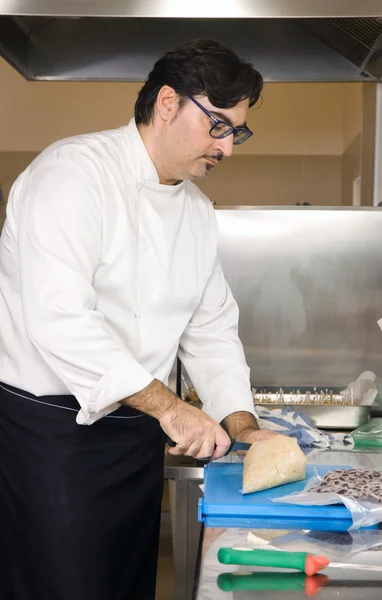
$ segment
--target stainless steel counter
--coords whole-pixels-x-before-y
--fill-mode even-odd
[[[327,568],[312,578],[292,570],[254,567],[240,567],[232,565],[222,565],[217,560],[217,553],[220,547],[247,546],[248,530],[242,529],[212,530],[206,529],[203,542],[201,571],[195,593],[195,600],[295,600],[313,597],[317,600],[338,600],[342,598],[348,600],[375,600],[381,598],[382,572],[365,571],[334,568]],[[371,544],[375,543],[376,547],[352,556],[350,543],[341,553],[342,562],[379,566],[382,565],[382,530],[368,534]],[[222,585],[225,578],[221,575],[238,572],[243,574],[251,572],[258,576],[253,578],[252,587],[259,587],[250,591],[227,591],[227,587]],[[320,551],[320,539],[314,545],[309,533],[300,532],[299,544],[305,538],[310,548],[317,548],[317,553],[324,554],[325,551]],[[346,534],[328,534],[324,546],[328,547],[330,539],[334,543],[341,544],[341,537],[347,541]],[[269,530],[253,530],[253,534],[272,543],[272,537]],[[280,540],[295,532],[281,531],[274,534]],[[358,537],[355,535],[355,545]]]
[[[197,522],[197,505],[202,493],[199,487],[203,480],[203,468],[195,461],[186,457],[172,457],[167,454],[165,466],[165,478],[169,480],[171,509],[173,520],[173,530],[175,581],[174,600],[191,600],[194,583],[201,529],[201,525]],[[203,536],[203,546],[200,553],[201,562],[199,566],[201,574],[197,600],[206,600],[210,598],[224,598],[231,600],[228,592],[220,592],[216,587],[216,574],[223,567],[217,563],[213,545],[215,535],[220,537],[225,532],[221,530],[206,530],[207,534]],[[357,467],[382,469],[382,450],[373,450],[367,449],[360,451],[315,451],[307,458],[311,464],[347,465]],[[349,600],[360,597],[359,581],[362,581],[368,595],[362,594],[362,600],[377,598],[374,578],[365,579],[354,580],[346,588],[345,584],[349,574],[333,572],[329,575],[332,587],[326,586],[317,598],[321,600],[328,598],[335,598],[346,593]],[[248,535],[248,530],[227,530],[226,536],[236,532],[239,536]],[[230,596],[236,600],[246,600],[250,596],[240,595]],[[271,599],[274,595],[262,592],[258,597]],[[208,587],[221,596],[208,596]],[[382,553],[375,552],[371,553],[378,557],[382,566]],[[303,592],[300,596],[294,592],[293,599],[306,597]],[[382,586],[382,579],[378,580],[378,586]],[[285,600],[293,597],[285,594]],[[326,595],[330,589],[333,595]],[[222,546],[222,539],[218,542]],[[252,599],[255,592],[251,592]]]
[[[174,600],[191,600],[195,577],[196,564],[201,528],[197,514],[198,501],[202,494],[199,486],[203,483],[203,468],[196,460],[183,456],[173,457],[167,453],[165,463],[165,478],[169,480],[170,505],[172,524],[174,566]]]
[[[343,598],[347,600],[368,600],[380,598],[382,585],[382,572],[362,571],[328,568],[321,572],[319,576],[313,579],[302,574],[296,575],[291,571],[248,567],[226,566],[219,563],[217,559],[217,552],[220,547],[247,546],[249,529],[204,529],[199,557],[199,573],[196,584],[195,595],[196,600],[244,600],[258,598],[264,600],[282,599],[283,600],[307,598],[313,595],[316,600],[324,600]],[[266,530],[257,530],[250,533],[270,542],[277,538],[279,545],[281,539],[290,539],[290,533],[294,534],[299,550],[303,549],[305,540],[307,552],[312,551],[312,546],[316,549],[315,553],[327,555],[331,552],[339,554],[341,558],[336,562],[349,562],[373,565],[382,565],[382,531],[370,531],[354,532],[353,536],[347,532],[342,534],[334,533],[320,536],[320,532],[297,532]],[[354,451],[317,451],[307,459],[310,464],[346,465],[363,468],[382,468],[382,450],[373,451],[367,450],[361,452]],[[222,589],[222,579],[219,574],[238,572],[266,573],[256,580],[260,582],[259,589],[250,591],[226,591]],[[278,575],[272,578],[267,578],[266,574],[278,571]],[[370,545],[367,551],[359,551]]]

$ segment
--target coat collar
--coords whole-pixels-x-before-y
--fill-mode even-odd
[[[177,191],[184,186],[185,182],[183,181],[176,185],[166,185],[160,184],[159,177],[157,172],[148,152],[136,125],[134,117],[132,118],[127,126],[126,131],[127,135],[132,147],[133,153],[133,157],[138,183],[161,190],[169,192],[173,191],[173,192]]]

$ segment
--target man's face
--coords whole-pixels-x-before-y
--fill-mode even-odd
[[[191,100],[187,99],[185,104],[169,125],[168,132],[174,170],[174,174],[177,179],[199,179],[205,177],[211,169],[225,157],[231,156],[234,138],[232,134],[223,139],[217,139],[210,136],[209,132],[214,123],[208,115]],[[249,102],[247,98],[231,108],[223,109],[215,107],[211,104],[206,96],[195,96],[195,99],[217,119],[237,127],[245,125]]]

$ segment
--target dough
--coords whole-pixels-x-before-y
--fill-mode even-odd
[[[244,458],[243,483],[242,493],[245,494],[268,489],[284,484],[301,480],[305,478],[305,472],[306,458],[300,448],[296,439],[281,434],[266,440],[254,442]]]

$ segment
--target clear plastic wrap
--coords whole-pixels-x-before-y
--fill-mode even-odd
[[[352,404],[367,406],[371,406],[373,404],[378,392],[376,385],[376,376],[373,372],[365,371],[353,382],[348,385],[346,389],[341,391],[341,395],[350,398]]]
[[[366,551],[382,551],[382,531],[375,529],[367,529],[348,532],[297,531],[277,536],[272,537],[270,544],[280,550],[297,552],[301,551],[313,554],[326,556],[330,561],[339,562],[349,562],[350,559],[359,554]]]
[[[353,531],[360,528],[373,526],[382,522],[382,504],[361,499],[356,499],[342,494],[330,492],[326,493],[308,491],[312,488],[320,484],[323,480],[316,471],[315,475],[307,483],[303,491],[294,493],[287,496],[271,499],[276,503],[284,503],[300,505],[318,505],[316,506],[330,505],[342,503],[346,506],[351,514],[352,520],[352,524],[348,531]]]

